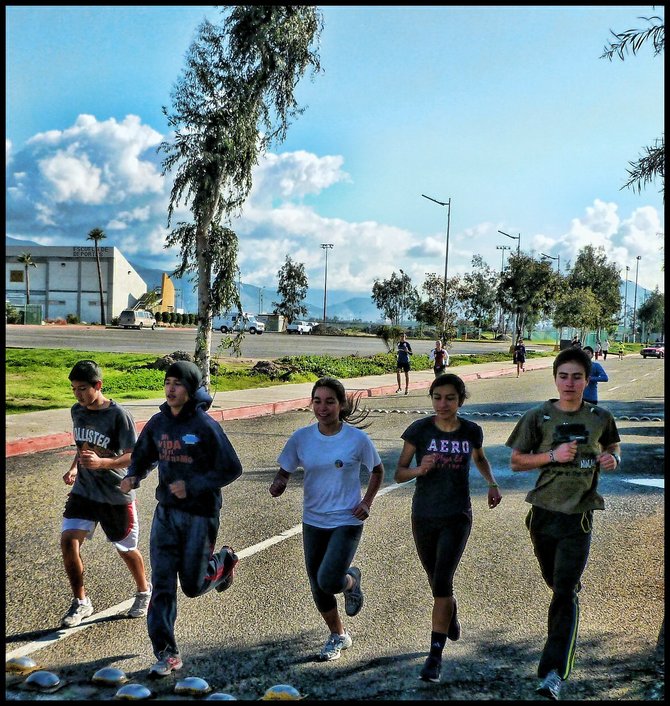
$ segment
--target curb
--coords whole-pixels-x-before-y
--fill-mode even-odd
[[[208,415],[218,422],[269,416],[308,407],[311,401],[311,397],[303,397],[298,399],[236,407],[238,408],[209,410]],[[6,442],[5,449],[5,458],[70,447],[74,447],[73,437],[70,431],[36,437],[18,439]],[[360,392],[366,397],[394,396],[398,385],[394,384],[370,388],[354,388],[344,387],[349,391]],[[513,375],[516,371],[505,368],[493,371],[469,373],[458,375],[464,382]],[[433,379],[425,381],[410,382],[408,390],[424,390],[429,388]],[[136,427],[138,434],[149,420],[136,421]]]

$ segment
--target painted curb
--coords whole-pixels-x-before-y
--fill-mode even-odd
[[[244,406],[235,408],[210,410],[208,414],[218,422],[269,416],[308,407],[311,401],[310,396],[298,399]],[[61,433],[21,439],[6,442],[5,458],[70,447],[74,446],[71,431]],[[370,388],[347,388],[348,391],[361,392],[368,397],[394,395],[398,385],[394,384]],[[514,369],[505,368],[499,370],[482,373],[470,373],[458,375],[465,382],[515,374]],[[432,380],[409,383],[409,390],[424,390],[429,388]],[[136,421],[136,428],[139,433],[149,420]],[[534,369],[527,366],[527,372]],[[538,369],[545,369],[545,365]]]

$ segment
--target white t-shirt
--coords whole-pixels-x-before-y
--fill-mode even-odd
[[[278,458],[278,463],[283,470],[292,473],[300,466],[304,469],[303,521],[307,524],[322,528],[332,528],[344,525],[356,525],[363,524],[352,513],[362,498],[360,472],[362,465],[370,471],[382,461],[369,436],[362,430],[345,423],[337,434],[330,436],[322,434],[318,428],[318,422],[293,432]]]

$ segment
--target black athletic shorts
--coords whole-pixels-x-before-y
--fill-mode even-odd
[[[93,501],[79,494],[71,492],[68,497],[63,514],[64,519],[81,519],[99,523],[110,542],[118,542],[124,539],[130,532],[135,521],[132,503],[117,505]]]

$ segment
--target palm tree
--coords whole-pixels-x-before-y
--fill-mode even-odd
[[[30,297],[29,274],[28,267],[37,267],[36,263],[32,259],[30,252],[23,252],[16,260],[24,265],[25,273],[26,297],[26,305],[30,304]]]
[[[95,251],[95,255],[97,267],[99,285],[100,297],[101,323],[104,327],[106,323],[105,317],[104,300],[102,281],[101,269],[99,255],[98,242],[106,237],[106,236],[103,230],[99,228],[94,228],[88,233],[87,240],[91,240],[94,241]]]

